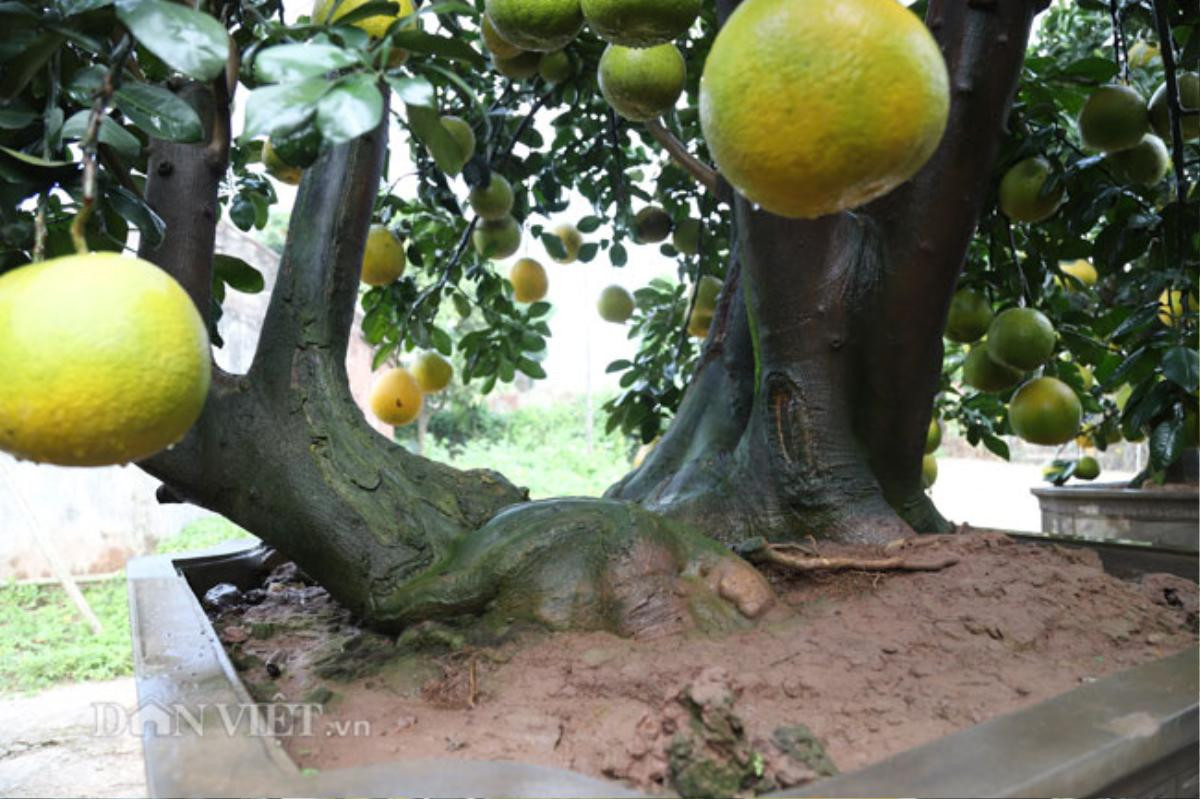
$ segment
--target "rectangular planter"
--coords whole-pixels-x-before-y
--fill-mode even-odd
[[[1042,529],[1046,534],[1102,540],[1136,541],[1154,546],[1196,553],[1198,546],[1198,526],[1200,522],[1200,496],[1195,487],[1169,485],[1150,489],[1133,489],[1122,483],[1092,485],[1047,486],[1030,489],[1038,499],[1042,516]]]
[[[250,588],[280,560],[269,548],[248,549],[226,549],[188,557],[153,556],[131,560],[127,571],[141,730],[150,796],[161,797],[408,795],[427,796],[623,797],[639,795],[620,784],[567,771],[517,763],[457,760],[411,761],[305,774],[289,759],[239,679],[197,598],[220,581]],[[897,755],[871,767],[780,794],[791,796],[1190,796],[1197,795],[1198,654],[1193,649],[1101,680],[1044,702]],[[1175,554],[1174,571],[1195,573],[1196,558]],[[1110,552],[1105,564],[1122,559]]]

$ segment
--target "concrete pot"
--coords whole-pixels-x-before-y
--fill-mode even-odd
[[[1195,484],[1171,484],[1134,490],[1122,482],[1090,485],[1045,486],[1031,489],[1040,503],[1043,532],[1053,535],[1102,541],[1129,541],[1157,547],[1195,553],[1198,548],[1198,526],[1200,522],[1200,494]]]
[[[454,760],[405,762],[304,774],[286,754],[240,681],[197,598],[218,581],[249,588],[281,560],[270,549],[227,549],[185,557],[152,556],[132,560],[127,569],[139,711],[134,728],[141,730],[150,796],[157,797],[334,796],[438,796],[621,797],[638,795],[621,784],[562,770],[517,763]],[[1193,649],[1084,686],[1020,712],[1004,716],[904,753],[862,770],[787,791],[788,796],[1169,796],[1197,795],[1198,655]],[[1194,574],[1196,559],[1176,554],[1175,571]],[[1110,551],[1105,564],[1124,562]],[[1124,563],[1125,570],[1139,571],[1136,564]]]

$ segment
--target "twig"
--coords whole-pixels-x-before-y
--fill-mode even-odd
[[[1014,262],[1014,267],[1019,277],[1022,291],[1022,295],[1020,298],[1020,306],[1023,307],[1029,304],[1030,300],[1030,292],[1026,276],[1023,270],[1019,257],[1012,225],[1011,221],[1007,217],[1003,217],[1012,258]]]
[[[33,262],[39,262],[45,259],[45,248],[48,232],[46,217],[46,211],[48,191],[44,189],[39,195],[35,220],[35,236],[33,258]]]
[[[85,134],[80,142],[84,166],[82,184],[83,191],[82,206],[73,219],[70,232],[76,252],[87,253],[86,226],[94,208],[97,166],[96,158],[99,130],[108,104],[120,83],[123,66],[132,49],[132,37],[127,34],[114,50],[113,61],[105,75],[103,83],[95,98]]]
[[[718,172],[689,153],[681,141],[677,138],[658,121],[652,120],[644,123],[646,130],[668,153],[672,159],[710,192],[720,200],[729,201],[728,185],[723,183]]]
[[[1176,186],[1176,201],[1182,204],[1187,197],[1182,128],[1182,107],[1172,35],[1164,3],[1160,0],[1152,0],[1155,15],[1156,27],[1160,42],[1160,54],[1164,65],[1168,114],[1170,123],[1172,143],[1172,154]],[[1180,253],[1182,254],[1184,237],[1182,226],[1179,227]]]
[[[451,259],[447,263],[437,281],[424,289],[414,301],[401,326],[402,337],[407,335],[408,327],[417,311],[433,294],[446,286],[451,272],[461,259],[471,238],[473,232],[479,220],[475,218],[469,223],[460,240]]]
[[[1124,39],[1124,32],[1120,20],[1118,5],[1118,0],[1109,0],[1109,6],[1113,35],[1114,60],[1126,83],[1129,81],[1129,70],[1127,45]]]

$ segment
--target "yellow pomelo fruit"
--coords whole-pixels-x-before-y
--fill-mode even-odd
[[[384,286],[393,282],[403,275],[407,263],[404,245],[391,230],[382,225],[372,225],[369,231],[364,252],[361,277],[362,282],[372,286]]]
[[[1079,259],[1074,261],[1060,264],[1058,270],[1077,279],[1086,286],[1094,286],[1098,280],[1098,273],[1094,266],[1088,261],[1084,259]],[[1072,285],[1067,283],[1069,289]]]
[[[922,457],[922,487],[927,490],[936,482],[938,475],[938,466],[936,458],[933,455],[927,454]]]
[[[1065,191],[1061,183],[1048,191],[1042,191],[1052,172],[1050,163],[1040,156],[1023,160],[1010,168],[1001,181],[999,192],[999,205],[1003,214],[1016,221],[1035,223],[1047,219],[1057,211],[1063,200]]]
[[[440,120],[443,127],[456,144],[460,158],[456,161],[442,165],[445,172],[450,175],[457,175],[473,156],[475,152],[476,142],[474,131],[468,122],[455,115],[443,115]]]
[[[268,174],[283,183],[294,186],[299,184],[302,178],[303,172],[302,168],[290,165],[283,161],[273,147],[271,141],[268,139],[263,142],[262,154],[261,158]]]
[[[1047,317],[1038,310],[1030,308],[1013,308],[1002,312],[993,321],[989,328],[987,342],[988,353],[993,360],[1010,368],[1028,371],[1044,364],[1052,356],[1057,339],[1056,331]]]
[[[632,461],[632,468],[636,470],[642,466],[646,459],[654,450],[661,439],[656,438],[650,442],[642,445],[636,452]]]
[[[576,261],[583,244],[583,236],[574,225],[564,224],[557,225],[552,232],[561,242],[565,251],[565,257],[560,258],[550,254],[551,259],[561,264],[569,264]]]
[[[624,324],[633,314],[635,307],[635,302],[631,294],[621,286],[611,285],[602,290],[597,305],[599,315],[606,321],[617,324]]]
[[[572,72],[570,57],[563,51],[542,54],[539,61],[538,72],[541,78],[550,84],[558,84],[568,79]]]
[[[1158,300],[1159,307],[1158,318],[1163,324],[1169,327],[1174,327],[1183,316],[1185,312],[1183,291],[1169,289],[1163,291]],[[1194,313],[1198,310],[1198,297],[1193,293],[1188,298],[1186,311]]]
[[[696,338],[703,338],[707,337],[712,321],[713,317],[712,313],[706,313],[697,307],[688,318],[687,331],[690,336]]]
[[[495,56],[500,59],[513,59],[525,52],[519,47],[505,40],[498,32],[488,16],[484,13],[481,24],[481,37],[486,48]]]
[[[693,218],[689,218],[682,221],[676,226],[672,236],[672,244],[677,251],[684,255],[693,256],[698,255],[701,229],[701,224],[699,220]]]
[[[425,352],[416,361],[411,372],[422,392],[427,394],[440,392],[448,386],[452,379],[454,372],[454,367],[446,358],[435,352]]]
[[[1127,56],[1130,67],[1135,68],[1145,68],[1160,57],[1160,49],[1154,44],[1139,40],[1129,47]]]
[[[1106,85],[1096,88],[1088,98],[1080,112],[1078,119],[1079,132],[1084,145],[1090,148],[1107,152],[1119,151],[1136,145],[1149,128],[1149,118],[1145,100],[1134,88],[1121,85]]]
[[[945,332],[945,338],[958,343],[974,343],[985,335],[994,317],[991,304],[984,295],[967,289],[960,289],[953,296],[949,310]]]
[[[701,278],[696,287],[696,298],[694,306],[695,310],[702,315],[712,316],[716,309],[718,299],[723,287],[723,283],[718,277],[707,275]]]
[[[368,399],[369,406],[373,414],[382,421],[393,426],[404,426],[416,420],[420,413],[423,401],[421,387],[412,373],[402,368],[393,368],[382,374],[373,386]]]
[[[515,301],[522,303],[532,303],[544,299],[548,290],[548,278],[544,268],[536,260],[529,258],[522,258],[515,263],[510,273],[510,281],[513,285]]]
[[[486,0],[485,5],[487,15],[498,34],[509,43],[528,51],[549,52],[560,50],[573,40],[582,28],[584,22],[579,0]]]
[[[1024,376],[1023,372],[995,362],[988,353],[988,346],[984,341],[970,350],[963,364],[963,380],[969,386],[979,391],[993,393],[1005,391],[1017,385]]]
[[[635,216],[633,226],[633,240],[639,244],[650,244],[662,242],[670,235],[673,224],[671,217],[661,208],[657,206],[647,206],[639,211]]]
[[[732,14],[712,44],[700,85],[700,118],[706,142],[722,174],[743,195],[772,213],[788,217],[811,218],[858,206],[887,193],[914,175],[934,153],[945,129],[949,106],[948,75],[939,47],[921,20],[895,0],[744,0]]]
[[[399,9],[396,15],[377,15],[356,21],[352,25],[364,31],[373,38],[382,38],[395,20],[414,14],[414,6],[412,0],[393,0],[398,3]],[[327,24],[336,22],[341,18],[369,2],[371,0],[343,0],[339,3],[335,0],[318,0],[314,5],[312,20],[314,24]],[[407,27],[415,26],[415,19],[405,26]],[[329,17],[332,10],[332,18]]]
[[[619,45],[644,48],[668,42],[685,34],[697,18],[701,5],[701,0],[582,0],[582,11],[588,23],[601,38]]]
[[[522,51],[516,56],[511,58],[493,57],[493,64],[500,73],[513,80],[522,80],[527,79],[537,74],[541,60],[541,53]]]
[[[1041,445],[1058,445],[1072,440],[1079,433],[1082,416],[1081,402],[1069,386],[1054,377],[1040,377],[1025,383],[1014,395],[1009,405],[1009,420],[1013,430],[1019,437],[1030,443]]]
[[[485,220],[494,220],[501,219],[509,215],[512,209],[514,201],[513,189],[509,181],[500,174],[492,172],[487,186],[476,187],[471,190],[468,197],[469,204],[478,216]]]
[[[683,91],[686,78],[686,65],[682,54],[675,45],[669,43],[643,49],[612,45],[607,46],[600,60],[598,75],[599,86],[606,101],[621,116],[631,121],[643,122],[655,119],[672,110]]]
[[[1107,154],[1104,159],[1112,166],[1115,173],[1130,184],[1146,187],[1154,186],[1165,177],[1170,167],[1171,161],[1167,148],[1162,139],[1153,134],[1146,134],[1139,143],[1130,148]]]
[[[925,454],[932,454],[940,445],[942,438],[942,429],[940,420],[933,418],[928,426],[924,450]]]
[[[1099,477],[1101,470],[1100,466],[1096,458],[1089,456],[1083,456],[1077,462],[1074,476],[1080,479],[1089,481],[1094,480]]]
[[[496,220],[483,220],[478,223],[472,235],[473,244],[478,254],[486,258],[501,260],[514,255],[520,247],[522,235],[520,226],[510,214]]]
[[[1181,119],[1182,132],[1185,140],[1192,140],[1200,138],[1200,115],[1195,112],[1200,109],[1200,73],[1192,72],[1180,72],[1177,76],[1182,109],[1192,113],[1184,115]],[[1172,136],[1170,128],[1169,114],[1166,84],[1164,80],[1152,96],[1149,105],[1149,117],[1155,132],[1165,141],[1171,141]]]
[[[62,257],[22,267],[0,275],[0,450],[31,461],[73,466],[103,466],[145,459],[181,440],[201,414],[209,387],[211,367],[209,340],[203,320],[183,288],[165,272],[149,262],[112,253],[95,253]]]

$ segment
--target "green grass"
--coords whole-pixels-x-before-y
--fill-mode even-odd
[[[126,585],[122,576],[80,587],[105,628],[102,635],[94,637],[59,586],[0,585],[0,694],[33,692],[61,682],[111,679],[132,673]],[[533,499],[560,496],[598,496],[628,470],[632,443],[618,434],[604,435],[599,412],[592,450],[587,447],[585,408],[582,402],[525,408],[503,415],[480,410],[484,423],[470,432],[471,437],[452,447],[431,436],[426,455],[461,468],[487,467],[499,471],[515,483],[529,488]],[[251,539],[247,532],[218,516],[195,520],[158,544],[156,553],[174,553],[204,549],[229,539]]]
[[[94,636],[60,585],[0,585],[0,694],[33,692],[59,683],[113,679],[132,674],[130,626],[124,575],[100,582],[80,584],[82,592],[103,626],[102,635]],[[163,540],[155,550],[159,553],[174,553],[207,548],[227,540],[251,537],[245,531],[220,517],[197,519],[186,525],[175,535]]]
[[[58,585],[0,585],[0,692],[32,692],[63,681],[105,680],[130,674],[132,670],[128,608],[124,580],[116,578],[79,587],[104,627],[102,634],[95,636]]]
[[[491,468],[504,475],[517,485],[527,487],[533,499],[561,496],[598,496],[629,470],[631,443],[618,433],[605,435],[603,429],[604,416],[598,410],[592,450],[588,452],[586,432],[586,411],[582,401],[577,403],[523,408],[510,413],[493,415],[498,428],[485,438],[467,441],[460,450],[452,451],[432,437],[426,448],[425,456],[462,468]]]

